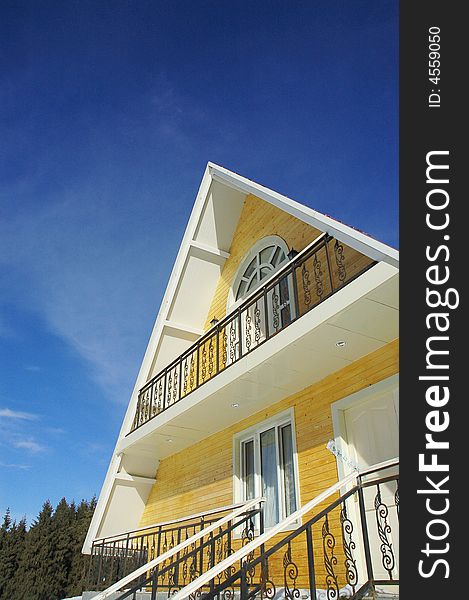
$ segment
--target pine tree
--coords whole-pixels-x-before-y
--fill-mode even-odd
[[[9,575],[10,575],[8,566],[9,562],[8,558],[9,552],[11,528],[12,522],[9,508],[7,508],[0,530],[0,598],[2,598],[4,589],[8,580]]]
[[[27,531],[25,518],[17,524],[11,520],[10,510],[6,511],[0,529],[0,600],[60,600],[68,596],[79,595],[83,590],[83,576],[89,564],[89,557],[81,554],[82,547],[96,504],[95,497],[89,502],[83,500],[77,507],[74,502],[69,504],[63,497],[54,511],[50,501],[45,502],[38,517]]]
[[[26,519],[22,518],[17,525],[15,521],[9,529],[6,539],[1,552],[2,556],[0,567],[0,598],[15,598],[16,580],[16,576],[21,556],[24,550],[26,535]]]
[[[52,550],[50,546],[50,534],[53,509],[50,502],[46,500],[37,519],[33,523],[27,535],[15,579],[16,593],[17,600],[56,600],[49,595],[49,589],[54,583],[49,579],[51,575],[48,567],[51,559]]]
[[[96,505],[96,499],[94,496],[89,502],[82,500],[76,509],[75,520],[72,536],[73,542],[73,555],[67,591],[68,596],[80,595],[84,589],[89,566],[90,557],[82,554],[82,548]]]

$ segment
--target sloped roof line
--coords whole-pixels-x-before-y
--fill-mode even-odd
[[[253,194],[317,228],[321,231],[326,231],[343,242],[348,244],[372,258],[388,262],[397,268],[399,267],[399,251],[359,230],[283,195],[210,161],[207,166],[211,177],[215,180],[244,192]],[[360,248],[355,247],[358,243]]]

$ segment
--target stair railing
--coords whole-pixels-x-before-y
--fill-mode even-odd
[[[398,467],[399,459],[392,459],[349,475],[336,483],[272,528],[260,535],[220,562],[172,596],[171,600],[182,600],[189,597],[196,598],[203,596],[204,600],[238,597],[242,600],[248,600],[255,597],[272,599],[283,586],[285,598],[300,598],[302,589],[306,589],[310,599],[322,598],[335,599],[342,597],[359,599],[378,585],[398,586],[399,581],[396,576],[397,558],[391,535],[390,508],[383,502],[383,487],[395,486],[393,503],[398,519],[399,507],[398,475],[393,474],[376,479],[367,480],[368,476]],[[338,493],[341,494],[326,507],[265,551],[268,543],[325,501]],[[371,535],[377,539],[378,557],[373,555],[370,544]],[[376,488],[371,508],[367,502],[365,490],[370,490]],[[301,577],[299,564],[307,562],[306,573]],[[351,515],[354,498],[358,507],[356,518]],[[317,586],[318,574],[324,583],[323,589]],[[372,528],[367,511],[373,513],[374,521]],[[276,563],[276,578],[272,573],[272,565]],[[282,571],[280,585],[278,579],[279,564]],[[300,561],[295,562],[294,551],[299,554]],[[322,563],[314,565],[319,553]],[[340,577],[338,572],[339,558],[342,564]],[[385,577],[379,575],[383,570],[387,573]],[[338,535],[343,543],[338,543]]]
[[[155,523],[139,529],[126,531],[117,534],[95,539],[92,545],[90,560],[83,586],[90,590],[102,591],[164,552],[199,531],[210,525],[228,513],[244,505],[244,503],[237,503],[174,519]]]
[[[262,529],[262,512],[260,508],[265,498],[259,497],[243,503],[226,515],[208,525],[202,529],[138,568],[95,596],[92,600],[104,600],[117,592],[123,592],[118,599],[134,596],[139,589],[151,588],[152,598],[156,598],[158,588],[168,589],[168,594],[172,594],[202,573],[205,567],[211,568],[217,559],[221,559],[232,552],[231,544],[232,536],[238,534],[246,543],[254,537],[255,520],[259,514],[259,519]]]

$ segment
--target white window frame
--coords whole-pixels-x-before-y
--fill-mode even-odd
[[[260,436],[263,431],[275,428],[277,460],[277,486],[279,502],[279,522],[286,518],[284,479],[281,465],[280,454],[281,447],[279,437],[279,431],[281,427],[287,425],[291,426],[294,479],[296,503],[295,511],[301,506],[298,462],[295,421],[293,407],[234,435],[233,440],[233,495],[235,504],[246,500],[243,476],[243,462],[242,449],[243,443],[252,440],[254,441],[254,465],[255,497],[262,496],[262,483],[260,459]],[[301,518],[289,525],[284,530],[293,530],[301,524]],[[256,534],[259,527],[258,521],[256,527]]]
[[[277,267],[281,268],[288,260],[289,249],[287,244],[284,239],[276,235],[270,235],[262,238],[253,245],[244,257],[238,268],[228,295],[227,304],[227,312],[237,307],[262,284],[262,282],[249,291],[249,293],[236,300],[236,293],[247,268],[253,259],[265,248],[274,245],[280,247],[285,254],[286,260]],[[270,277],[276,272],[273,270],[269,277]]]

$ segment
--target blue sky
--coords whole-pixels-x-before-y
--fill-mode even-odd
[[[398,243],[398,0],[278,2],[99,0],[31,1],[5,0],[0,5],[0,402],[0,514],[9,506],[16,517],[35,518],[44,500],[89,498],[99,491],[151,328],[207,161],[213,161],[362,230],[396,247]]]

